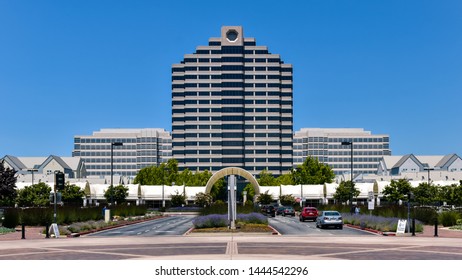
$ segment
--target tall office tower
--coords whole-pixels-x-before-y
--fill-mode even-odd
[[[304,128],[294,133],[294,167],[301,165],[308,156],[318,158],[320,162],[328,164],[333,170],[335,174],[351,174],[351,146],[342,144],[342,142],[346,142],[353,143],[353,172],[355,175],[362,174],[373,174],[377,172],[378,165],[383,156],[391,155],[391,151],[389,145],[389,135],[381,134],[372,135],[370,131],[365,131],[360,128]]]
[[[293,107],[292,78],[292,65],[284,63],[278,54],[271,54],[266,46],[257,46],[254,38],[244,38],[242,26],[226,26],[221,28],[221,38],[210,38],[207,46],[199,46],[193,54],[185,54],[184,60],[172,66],[172,141],[173,157],[178,160],[180,169],[188,168],[193,171],[216,171],[226,167],[241,167],[256,175],[265,168],[275,175],[283,174],[292,168]]]
[[[157,166],[161,163],[166,162],[171,158],[171,134],[163,129],[147,129],[102,129],[93,133],[93,135],[85,136],[82,135],[74,137],[74,145],[73,156],[80,157],[84,160],[87,172],[87,176],[107,176],[111,174],[111,147],[112,145],[113,173],[124,176],[135,176],[140,169],[149,166]],[[123,143],[121,146],[117,145],[113,145],[113,143]]]

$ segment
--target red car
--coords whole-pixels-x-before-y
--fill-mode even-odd
[[[300,221],[303,222],[306,220],[310,220],[315,221],[318,215],[318,210],[314,207],[304,207],[300,213],[299,218]]]

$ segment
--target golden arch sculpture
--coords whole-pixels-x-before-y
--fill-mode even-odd
[[[206,185],[205,193],[210,193],[211,190],[213,185],[221,178],[225,176],[232,175],[237,175],[243,177],[248,180],[253,186],[255,191],[255,195],[258,196],[260,193],[260,187],[258,182],[252,174],[244,169],[237,167],[228,167],[220,170],[212,175],[209,179]]]

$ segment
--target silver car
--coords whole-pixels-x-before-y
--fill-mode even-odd
[[[316,221],[316,227],[321,228],[323,228],[331,226],[341,229],[343,229],[343,220],[341,214],[337,211],[333,211],[329,210],[327,211],[323,211],[319,213],[317,218]]]

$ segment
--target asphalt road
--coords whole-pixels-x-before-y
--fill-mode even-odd
[[[350,228],[346,227],[342,229],[329,228],[323,229],[316,228],[315,222],[308,221],[302,222],[299,221],[298,217],[283,216],[269,217],[269,224],[278,231],[281,235],[307,235],[330,236],[350,236],[371,235],[371,233]]]
[[[109,230],[102,231],[88,235],[89,236],[107,237],[128,236],[144,236],[142,237],[173,235],[182,235],[188,231],[192,226],[192,221],[196,216],[184,215],[179,215],[177,216],[171,216],[160,219],[153,220]]]
[[[159,219],[140,223],[103,231],[91,234],[88,236],[107,237],[132,236],[140,236],[144,237],[157,236],[180,236],[186,233],[192,226],[192,220],[196,217],[189,215],[180,215],[176,216],[171,216]],[[288,217],[277,216],[268,218],[270,226],[277,230],[282,235],[300,235],[323,236],[352,236],[371,235],[371,233],[345,227],[342,230],[333,228],[323,229],[317,229],[314,222],[300,222],[297,217]]]

